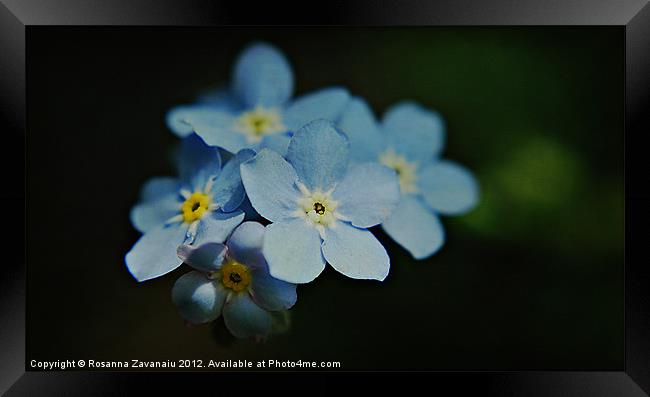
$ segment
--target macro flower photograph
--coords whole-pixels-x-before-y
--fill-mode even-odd
[[[614,28],[524,27],[410,27],[378,28],[323,27],[130,29],[85,28],[83,35],[42,26],[31,30],[29,74],[30,140],[29,158],[44,166],[29,169],[28,194],[46,203],[29,209],[30,263],[28,270],[27,356],[40,359],[151,360],[303,360],[340,363],[340,370],[507,370],[518,368],[545,370],[619,368],[623,361],[623,138],[622,90],[623,64],[603,53],[623,55],[620,36]]]

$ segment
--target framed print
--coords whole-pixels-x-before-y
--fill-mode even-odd
[[[385,381],[429,384],[441,389],[496,395],[643,396],[650,390],[650,338],[646,241],[647,167],[642,139],[648,130],[649,8],[645,1],[489,2],[350,2],[290,21],[282,6],[261,8],[244,20],[237,15],[247,7],[204,1],[3,1],[0,7],[4,204],[8,235],[0,296],[2,357],[0,389],[11,395],[124,395],[152,384],[164,388],[178,381],[227,391],[263,385],[375,383]]]

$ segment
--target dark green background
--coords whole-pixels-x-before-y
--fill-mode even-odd
[[[222,359],[227,358],[337,360],[348,369],[619,369],[623,368],[623,28],[617,27],[442,28],[294,28],[272,29],[64,28],[28,27],[27,244],[28,287],[27,328],[27,359],[55,360],[60,359]],[[448,123],[446,156],[474,169],[483,189],[480,206],[467,216],[444,218],[448,241],[437,255],[418,263],[379,232],[391,255],[392,269],[385,283],[355,281],[328,270],[313,283],[298,287],[299,301],[291,311],[292,329],[261,344],[229,339],[222,324],[186,328],[170,302],[170,287],[187,268],[139,285],[126,270],[122,257],[139,237],[127,218],[142,183],[152,176],[174,174],[169,155],[177,140],[164,126],[164,114],[172,105],[189,102],[202,90],[227,82],[234,57],[249,41],[258,39],[270,41],[285,51],[295,70],[297,95],[328,85],[343,85],[368,100],[378,114],[395,102],[409,98],[441,112]]]

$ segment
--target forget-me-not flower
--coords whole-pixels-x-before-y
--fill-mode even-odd
[[[234,66],[230,90],[215,93],[209,100],[193,105],[185,105],[174,108],[168,113],[167,123],[174,133],[181,137],[194,132],[201,136],[208,145],[221,147],[230,152],[235,153],[244,148],[252,148],[256,149],[268,147],[284,155],[291,134],[308,122],[319,118],[336,120],[344,109],[349,99],[349,93],[343,88],[336,87],[324,88],[291,101],[294,85],[293,72],[287,60],[279,50],[269,44],[257,43],[249,46],[240,54]]]
[[[237,209],[244,199],[245,193],[241,182],[239,165],[254,156],[254,151],[247,149],[239,152],[221,169],[221,159],[217,148],[208,147],[197,135],[191,134],[182,141],[179,162],[179,178],[161,177],[152,179],[144,185],[141,195],[141,202],[132,208],[130,216],[133,226],[144,234],[126,255],[125,260],[130,273],[140,282],[166,274],[182,264],[176,253],[177,247],[183,243],[201,243],[207,241],[223,242],[235,227],[243,221],[244,213]]]
[[[265,227],[255,222],[244,222],[234,230],[231,236],[225,244],[210,242],[197,246],[183,245],[178,248],[178,254],[182,261],[195,269],[180,277],[176,282],[172,290],[172,299],[184,319],[194,324],[199,324],[213,321],[223,314],[225,324],[232,334],[240,338],[266,336],[271,329],[272,318],[269,312],[289,309],[297,302],[296,285],[270,277],[267,264],[262,253]]]
[[[391,169],[376,163],[362,163],[349,167],[350,148],[347,136],[327,120],[315,120],[300,128],[290,139],[286,159],[274,151],[263,149],[254,157],[241,165],[242,180],[251,203],[258,213],[272,222],[267,228],[263,249],[271,274],[279,279],[295,283],[307,283],[315,279],[324,269],[327,262],[338,271],[352,278],[384,280],[388,273],[390,264],[386,250],[367,228],[379,224],[389,216],[399,201],[399,189],[397,177]]]
[[[454,215],[466,212],[473,208],[478,200],[478,185],[471,172],[457,163],[441,158],[445,137],[444,122],[438,114],[412,102],[402,102],[387,109],[380,126],[376,121],[370,108],[361,98],[353,98],[339,121],[339,125],[349,136],[353,161],[360,162],[377,161],[395,170],[399,178],[401,200],[392,215],[381,225],[387,234],[412,254],[415,259],[423,259],[435,253],[444,243],[444,230],[437,214]]]

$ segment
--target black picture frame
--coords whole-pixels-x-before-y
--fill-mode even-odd
[[[273,373],[255,374],[267,382],[294,385],[298,382],[335,384],[339,382],[373,383],[395,380],[424,383],[437,389],[450,388],[463,391],[479,390],[489,395],[564,396],[641,396],[650,392],[650,255],[644,247],[650,234],[648,230],[650,193],[647,162],[642,139],[650,130],[648,104],[650,100],[650,7],[647,0],[559,0],[481,1],[459,0],[431,1],[345,1],[334,7],[316,7],[304,2],[301,9],[271,1],[251,14],[244,5],[223,2],[175,0],[122,0],[100,1],[76,0],[0,0],[0,113],[3,154],[0,158],[4,186],[0,195],[1,208],[25,208],[25,178],[29,178],[29,164],[25,164],[26,136],[29,130],[26,124],[26,57],[25,46],[29,26],[48,25],[160,26],[263,25],[305,24],[374,26],[381,25],[612,25],[625,28],[625,84],[625,188],[625,366],[619,372],[519,372],[340,373]],[[25,268],[30,242],[25,240],[25,250],[13,241],[25,235],[18,225],[24,225],[25,212],[15,210],[5,212],[6,221],[17,226],[11,232],[12,242],[5,241],[5,250],[14,255],[2,265],[0,287],[0,391],[12,395],[125,395],[137,384],[156,383],[157,387],[164,387],[173,382],[194,382],[194,386],[217,387],[218,374],[172,374],[101,372],[25,372]],[[228,373],[232,383],[244,382],[245,373]],[[315,376],[327,376],[327,382],[320,382]]]

